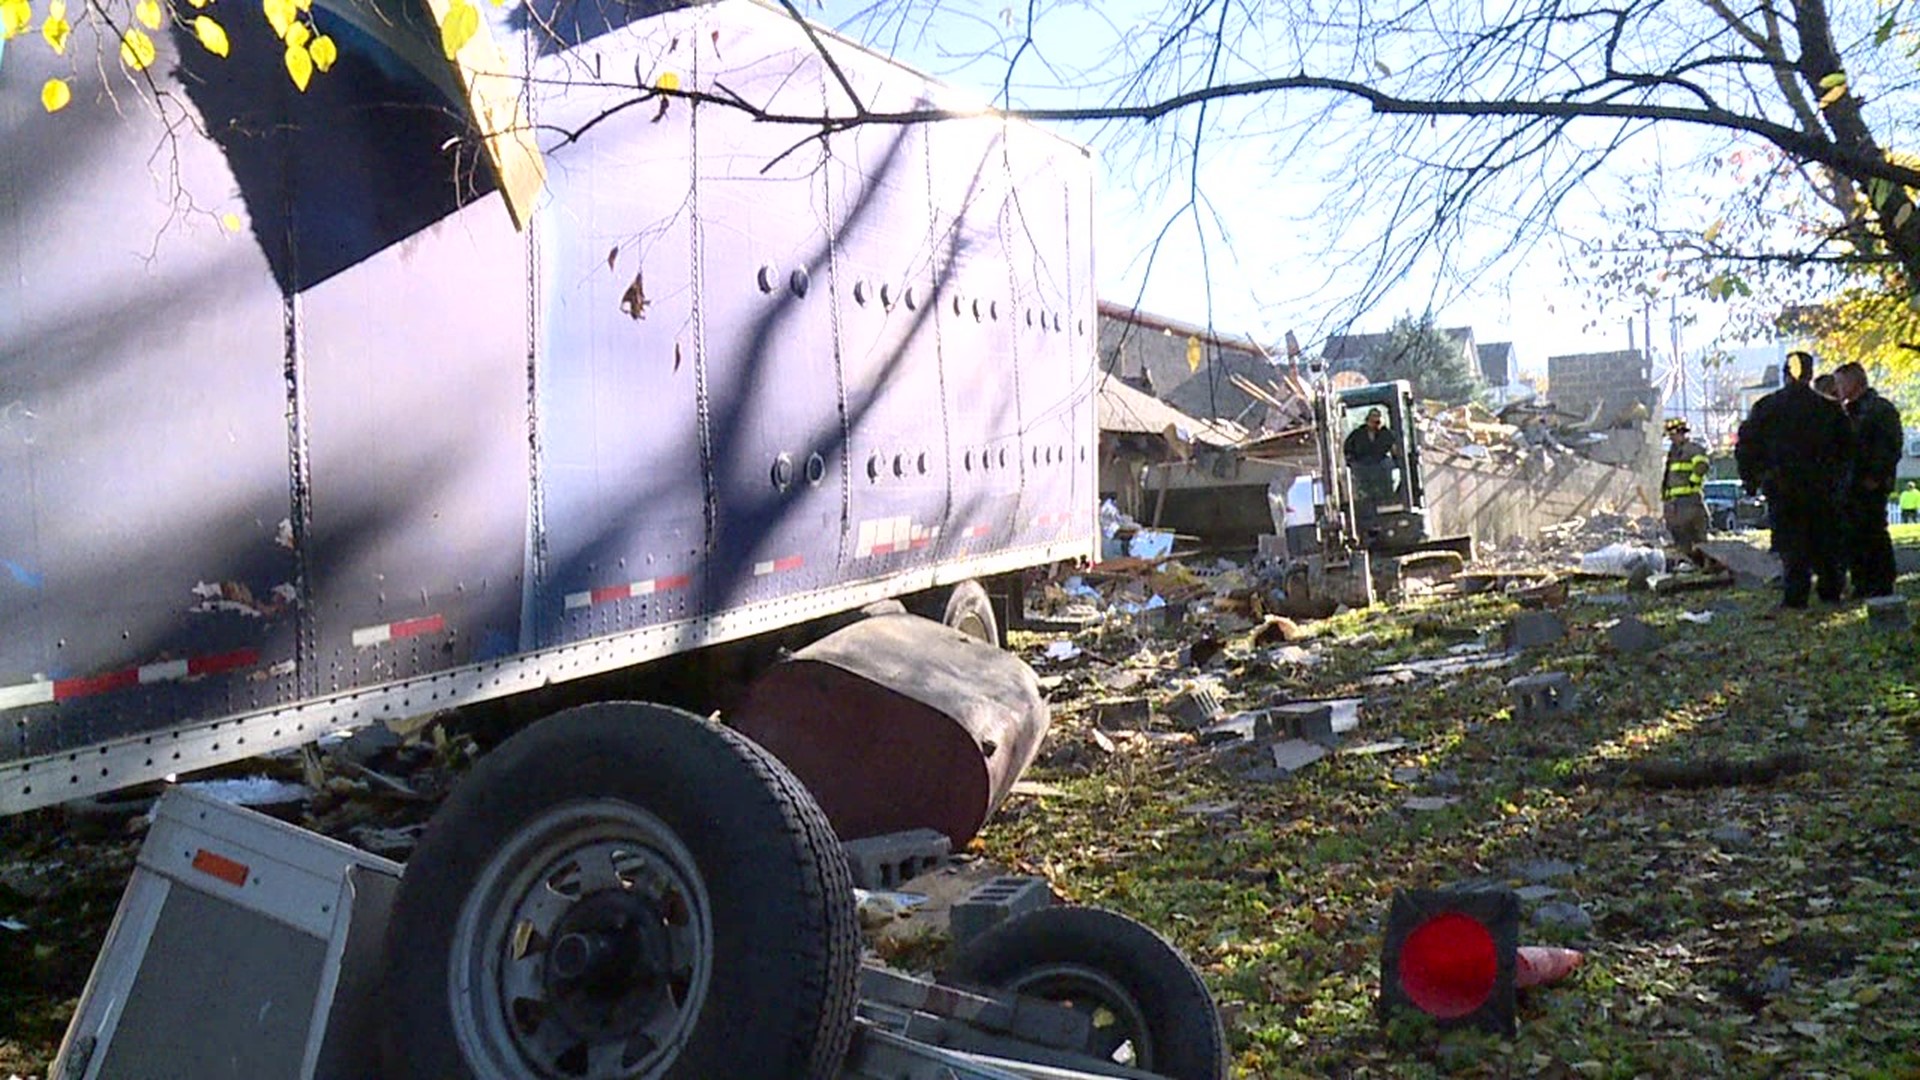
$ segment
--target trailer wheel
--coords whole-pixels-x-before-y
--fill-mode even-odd
[[[859,944],[848,865],[823,812],[789,771],[745,737],[678,710],[646,704],[612,703],[573,708],[534,725],[487,755],[437,814],[403,876],[387,932],[382,1054],[385,1076],[423,1080],[624,1080],[765,1075],[825,1080],[835,1075],[852,1034]]]
[[[1094,1058],[1178,1080],[1227,1080],[1228,1062],[1224,1033],[1217,1009],[1198,973],[1170,943],[1146,926],[1121,915],[1094,907],[1059,906],[1043,908],[1005,922],[962,946],[945,977],[950,982],[1018,993],[1091,1013],[1093,1026],[1085,1053]]]
[[[997,648],[1001,646],[1001,636],[991,599],[982,585],[976,580],[969,579],[956,585],[949,596],[942,621],[945,625],[983,641]]]

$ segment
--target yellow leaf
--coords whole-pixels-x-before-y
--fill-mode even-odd
[[[242,219],[236,213],[228,212],[221,216],[222,225],[230,232],[239,233],[243,227]]]
[[[450,60],[456,58],[461,49],[472,39],[479,29],[479,15],[477,9],[466,0],[455,0],[454,4],[449,8],[441,24],[441,36],[444,55]]]
[[[201,44],[210,52],[223,58],[229,54],[229,40],[224,28],[212,18],[203,15],[196,17],[193,24],[196,35]]]
[[[295,5],[298,11],[302,12],[306,12],[311,9],[313,0],[295,0]]]
[[[0,40],[10,39],[24,32],[31,23],[32,13],[29,0],[0,0]]]
[[[146,32],[137,28],[130,28],[123,33],[120,51],[120,58],[125,65],[136,71],[143,70],[153,63],[156,56],[155,45]]]
[[[1819,107],[1825,109],[1845,96],[1849,88],[1843,83],[1827,91],[1820,99],[1818,103]]]
[[[337,47],[329,35],[320,35],[309,46],[309,51],[316,68],[323,73],[329,70],[338,57]]]
[[[679,77],[676,73],[669,71],[660,74],[656,79],[655,88],[664,91],[676,91],[680,89],[681,83]]]
[[[204,8],[210,0],[187,0],[193,8],[198,9]]]
[[[284,37],[296,18],[296,10],[293,0],[262,0],[262,8],[277,37]]]
[[[158,0],[139,0],[135,7],[135,15],[138,20],[149,29],[159,29],[162,22],[162,11]]]
[[[1705,242],[1710,244],[1714,242],[1723,229],[1725,223],[1723,218],[1717,220],[1704,231],[1703,238]]]
[[[42,36],[56,53],[63,53],[66,44],[71,32],[71,25],[63,16],[50,13],[42,27]]]
[[[293,82],[301,92],[305,91],[313,73],[313,61],[306,49],[299,47],[290,47],[285,51],[284,62],[287,70]]]
[[[64,79],[50,78],[43,85],[41,93],[41,102],[48,113],[58,112],[71,101],[71,91]]]
[[[307,24],[297,21],[289,26],[284,36],[285,43],[290,48],[304,48],[312,36]]]

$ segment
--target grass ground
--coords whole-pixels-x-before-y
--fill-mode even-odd
[[[1304,672],[1253,672],[1237,682],[1239,708],[1286,695],[1369,694],[1364,735],[1409,740],[1402,753],[1328,759],[1288,780],[1256,783],[1206,769],[1169,769],[1163,752],[1120,748],[1035,774],[1062,793],[1027,803],[987,834],[990,851],[1044,873],[1075,900],[1123,909],[1162,929],[1196,961],[1226,1007],[1238,1070],[1246,1076],[1787,1076],[1920,1077],[1920,879],[1920,635],[1871,629],[1859,606],[1766,621],[1772,594],[1721,592],[1631,599],[1632,608],[1575,602],[1563,610],[1570,636],[1512,667],[1465,675],[1450,684],[1368,689],[1358,683],[1366,670],[1495,629],[1517,610],[1501,601],[1452,601],[1347,616],[1330,623],[1329,663]],[[1574,869],[1549,884],[1593,918],[1589,929],[1527,925],[1523,943],[1577,945],[1587,961],[1568,981],[1522,994],[1520,1034],[1512,1040],[1379,1025],[1374,1014],[1383,918],[1394,890],[1484,880],[1521,884],[1526,862],[1553,859]],[[1803,749],[1812,767],[1770,784],[1662,791],[1633,783],[1630,763],[1655,759],[1752,758]],[[1506,678],[1537,669],[1570,671],[1584,696],[1574,717],[1535,724],[1513,720],[1502,691]],[[1655,626],[1666,643],[1646,656],[1611,655],[1599,624],[1630,613]],[[1452,793],[1460,802],[1434,813],[1406,810],[1406,797]],[[1077,722],[1067,702],[1062,733]]]

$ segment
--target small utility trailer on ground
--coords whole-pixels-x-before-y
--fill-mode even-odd
[[[1139,924],[1099,909],[1047,906],[1016,915],[960,945],[941,983],[861,964],[847,865],[822,812],[788,772],[752,742],[711,722],[660,707],[610,704],[577,709],[540,722],[489,755],[453,794],[407,868],[182,788],[161,798],[135,874],[51,1075],[69,1080],[188,1076],[201,1080],[286,1080],[745,1077],[864,1080],[989,1080],[1108,1077],[1225,1080],[1226,1057],[1219,1017],[1199,976],[1169,944]],[[657,769],[671,760],[699,780],[663,780]]]

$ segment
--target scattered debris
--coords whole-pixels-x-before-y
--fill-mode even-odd
[[[1406,798],[1401,805],[1406,809],[1417,812],[1433,812],[1445,809],[1461,802],[1460,797],[1449,795],[1443,796],[1414,796]]]
[[[1577,692],[1568,673],[1553,671],[1518,677],[1508,681],[1505,687],[1512,705],[1512,714],[1515,719],[1529,722],[1569,715],[1577,705]]]
[[[1517,614],[1508,625],[1506,633],[1507,647],[1519,651],[1542,648],[1554,644],[1567,636],[1567,625],[1558,616],[1546,611],[1528,611]]]
[[[1272,744],[1271,751],[1274,767],[1289,775],[1325,758],[1330,752],[1328,748],[1320,743],[1297,739],[1290,739]]]
[[[1619,619],[1607,627],[1608,646],[1615,652],[1624,655],[1639,655],[1655,651],[1661,646],[1660,634],[1651,626],[1638,618],[1627,616]]]
[[[1594,917],[1582,906],[1573,902],[1555,901],[1543,904],[1534,911],[1533,920],[1536,925],[1561,929],[1576,934],[1588,932],[1594,927]]]
[[[1654,760],[1630,762],[1627,767],[1627,774],[1643,786],[1654,788],[1695,788],[1765,783],[1806,771],[1811,765],[1808,755],[1801,750],[1791,750],[1745,761],[1716,757],[1688,761]]]
[[[1870,598],[1866,602],[1869,624],[1882,630],[1894,630],[1906,628],[1910,622],[1905,598],[1897,595]]]

